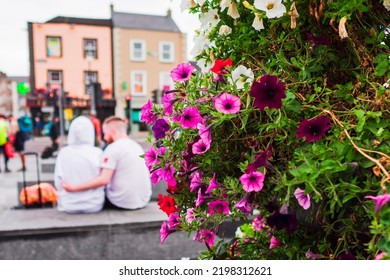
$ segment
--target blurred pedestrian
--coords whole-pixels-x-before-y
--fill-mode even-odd
[[[10,141],[13,145],[16,152],[18,153],[21,160],[22,166],[18,171],[26,171],[25,157],[23,156],[24,146],[26,141],[29,137],[29,133],[23,132],[20,130],[18,121],[17,121],[13,115],[10,115],[8,119],[9,121],[9,135],[8,137]]]
[[[8,139],[8,127],[5,116],[4,115],[0,115],[0,152],[3,154],[4,158],[5,168],[5,172],[11,172],[11,170],[9,170],[8,165],[9,158],[5,150],[5,144],[7,143]],[[1,168],[0,171],[1,173]]]
[[[52,147],[51,147],[53,152],[58,150],[59,145],[60,131],[60,127],[59,118],[58,116],[54,116],[52,126],[51,124],[50,133],[50,138],[52,142]]]
[[[101,121],[97,118],[96,114],[92,112],[90,115],[89,119],[90,119],[94,127],[95,133],[95,146],[97,147],[101,147],[102,133],[101,125]]]

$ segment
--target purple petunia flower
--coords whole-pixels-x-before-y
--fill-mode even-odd
[[[155,117],[153,112],[152,109],[152,104],[151,100],[147,100],[149,101],[143,105],[141,109],[141,121],[145,122],[147,124],[151,124],[155,121]]]
[[[210,148],[210,142],[208,142],[202,139],[200,139],[192,146],[192,150],[193,154],[203,154],[209,150]]]
[[[282,104],[282,99],[286,97],[285,92],[285,84],[282,82],[278,82],[277,76],[268,75],[264,75],[260,80],[260,82],[254,82],[252,85],[250,95],[255,98],[255,106],[262,111],[267,107],[271,109],[277,109],[281,108]]]
[[[253,163],[249,164],[245,171],[247,173],[253,172],[258,170],[258,168],[271,164],[268,161],[268,159],[272,157],[273,154],[271,145],[268,148],[259,155],[256,155],[255,160]]]
[[[197,108],[198,107],[190,107],[186,108],[181,116],[180,121],[181,126],[184,128],[188,128],[195,129],[202,118],[201,117]]]
[[[170,127],[166,120],[162,119],[158,119],[154,125],[152,127],[153,132],[155,137],[157,140],[160,139],[164,138],[167,131],[169,131]]]
[[[299,188],[297,188],[294,193],[295,198],[298,200],[299,205],[303,207],[303,209],[307,210],[311,205],[310,200],[310,196],[309,194],[305,194],[305,191]]]
[[[175,93],[166,93],[162,98],[162,102],[164,110],[164,114],[168,115],[168,116],[172,114],[173,112],[173,108],[174,104],[177,99],[176,98]]]
[[[206,194],[209,194],[210,193],[215,189],[221,186],[221,184],[217,182],[216,181],[216,173],[213,173],[213,176],[211,180],[210,179],[210,183],[206,191]]]
[[[192,192],[200,187],[204,184],[202,180],[202,173],[200,171],[196,171],[193,175],[190,184],[190,192]]]
[[[251,203],[253,202],[254,198],[254,193],[246,193],[243,198],[234,205],[234,207],[244,213],[250,213],[252,212]]]
[[[174,228],[170,228],[167,222],[165,221],[164,221],[161,226],[160,231],[160,240],[161,244],[163,244],[166,238],[172,233],[176,231]]]
[[[210,198],[211,197],[207,194],[205,194],[204,190],[201,188],[199,188],[198,192],[198,196],[196,202],[195,201],[195,206],[198,207],[204,202]]]
[[[297,219],[295,211],[291,208],[289,207],[285,204],[284,203],[280,209],[276,209],[274,213],[269,217],[267,219],[267,224],[271,227],[277,229],[275,230],[280,230],[284,229],[289,233],[291,233],[295,231],[297,226]]]
[[[322,256],[321,255],[314,253],[309,250],[308,250],[305,255],[306,258],[311,259],[318,259]]]
[[[218,111],[227,114],[234,114],[238,112],[240,110],[241,104],[240,98],[227,93],[223,93],[215,98],[214,101],[214,108]]]
[[[174,228],[180,224],[179,215],[178,213],[171,213],[170,215],[169,213],[168,221],[167,221],[169,228]]]
[[[216,213],[227,214],[229,213],[229,207],[227,202],[223,200],[214,200],[208,204],[208,214],[212,216],[214,216]]]
[[[206,230],[200,229],[197,233],[195,237],[192,239],[195,241],[197,241],[206,245],[209,247],[213,246],[214,244],[215,233],[210,230]]]
[[[299,123],[299,126],[297,130],[297,137],[300,139],[305,138],[307,143],[309,143],[314,141],[318,141],[326,132],[326,131],[330,129],[330,120],[328,117],[324,116],[318,116],[318,117],[308,120],[304,120]]]
[[[390,200],[390,194],[385,193],[385,194],[374,196],[365,196],[365,198],[368,198],[374,200],[375,206],[375,213],[378,213],[383,206],[384,205]]]
[[[180,82],[189,80],[195,68],[189,63],[182,63],[178,65],[177,66],[177,67],[172,70],[170,74],[171,77],[174,82]]]
[[[279,247],[283,245],[276,237],[272,236],[270,240],[270,244],[269,249],[273,249]]]
[[[167,182],[168,186],[176,186],[177,184],[174,174],[175,172],[174,167],[171,165],[167,166],[163,167],[165,168],[159,170],[159,174],[160,178],[165,180]]]
[[[258,192],[262,190],[263,186],[264,179],[265,177],[263,173],[256,171],[255,172],[251,172],[248,174],[243,174],[240,178],[240,182],[242,183],[243,187],[243,189],[247,192]]]

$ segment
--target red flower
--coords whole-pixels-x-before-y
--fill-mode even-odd
[[[226,73],[225,68],[228,66],[232,67],[232,60],[229,58],[225,60],[216,60],[214,65],[210,70],[215,73],[218,74],[222,74]]]
[[[165,212],[168,216],[172,213],[176,212],[177,211],[174,198],[173,198],[169,196],[164,196],[161,194],[159,194],[158,197],[158,205],[159,205],[161,210]]]

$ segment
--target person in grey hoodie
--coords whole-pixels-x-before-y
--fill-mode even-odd
[[[63,147],[60,151],[57,157],[55,166],[54,179],[58,194],[58,199],[57,210],[72,213],[91,213],[100,211],[103,208],[105,195],[103,186],[92,189],[75,192],[67,192],[62,186],[62,182],[68,182],[74,184],[80,184],[99,176],[100,172],[100,163],[102,154],[102,150],[94,146],[95,137],[93,124],[87,117],[79,116],[73,120],[70,126],[68,137],[68,146]]]

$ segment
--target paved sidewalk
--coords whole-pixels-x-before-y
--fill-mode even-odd
[[[23,181],[23,173],[17,170],[21,168],[21,162],[19,156],[15,154],[15,158],[10,159],[9,164],[9,168],[12,172],[8,173],[4,173],[4,160],[2,155],[0,159],[0,166],[2,171],[0,174],[0,211],[6,210],[18,205],[18,196],[17,183]],[[25,151],[38,152],[40,156],[40,152],[47,146],[50,146],[51,142],[49,137],[34,137],[33,139],[26,142],[25,147]],[[28,156],[26,160],[27,171],[26,174],[26,181],[36,181],[37,173],[35,158],[34,156]],[[42,173],[41,166],[44,165],[51,165],[55,163],[55,158],[54,157],[47,159],[43,159],[39,158],[40,177],[42,182],[49,181],[53,181],[53,173]],[[148,135],[148,132],[138,132],[130,135],[130,137],[139,143],[146,150],[151,144],[145,141]]]

